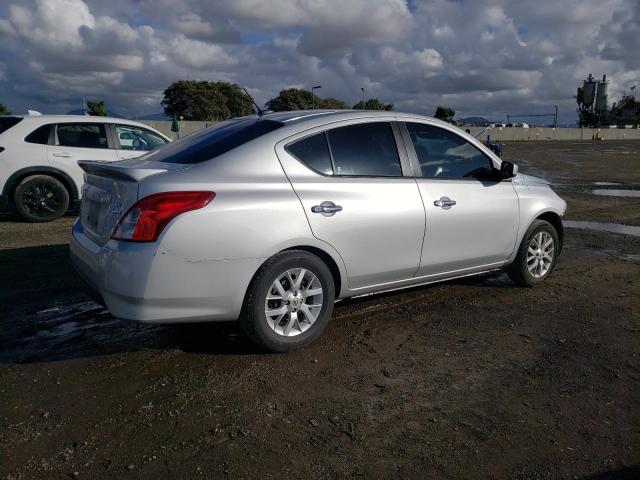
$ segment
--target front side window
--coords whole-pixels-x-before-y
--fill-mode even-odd
[[[150,151],[169,142],[153,132],[143,128],[129,125],[116,125],[115,127],[121,149],[125,150]]]
[[[286,146],[285,150],[289,153],[294,156],[308,167],[317,172],[329,175],[333,175],[333,169],[326,139],[325,133],[322,132],[317,134],[304,138]]]
[[[402,170],[393,131],[390,122],[372,122],[361,124],[351,125],[332,129],[327,132],[334,168],[335,175],[358,176],[378,176],[389,177],[402,176]]]
[[[57,130],[58,145],[70,147],[91,148],[100,148],[107,149],[108,145],[105,126],[104,124],[80,123],[70,123],[66,124],[58,124]]]
[[[485,179],[496,178],[491,159],[470,143],[454,133],[439,127],[417,123],[406,123],[421,169],[422,177],[433,178],[470,178]]]

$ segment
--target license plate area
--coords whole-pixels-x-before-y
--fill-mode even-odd
[[[112,193],[86,183],[83,187],[83,193],[81,205],[81,219],[83,226],[92,230],[96,233],[100,233],[103,229],[109,210],[112,198]]]

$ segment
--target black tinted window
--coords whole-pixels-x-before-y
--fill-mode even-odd
[[[325,174],[333,174],[333,169],[331,164],[331,160],[324,132],[299,140],[286,146],[285,150],[297,158],[310,168],[318,172]]]
[[[49,139],[50,129],[51,125],[43,125],[35,130],[25,137],[25,141],[30,143],[41,144],[49,144]]]
[[[203,162],[216,157],[256,138],[283,126],[281,122],[251,118],[228,121],[173,142],[149,154],[145,158],[155,161],[171,163],[190,164]]]
[[[398,153],[391,125],[387,122],[375,122],[336,128],[328,131],[328,137],[336,175],[375,176],[401,176],[402,174]]]
[[[57,126],[57,130],[58,144],[62,146],[88,148],[108,148],[105,126],[101,124],[79,123],[75,124],[70,123],[68,124],[61,124]]]
[[[1,134],[18,123],[22,120],[22,118],[14,117],[0,117],[0,134]]]
[[[494,176],[492,162],[487,156],[466,140],[459,136],[442,128],[416,123],[405,123],[409,132],[421,167],[422,177],[439,178],[490,178]]]

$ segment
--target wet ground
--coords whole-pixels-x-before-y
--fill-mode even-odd
[[[594,223],[640,227],[640,198],[592,194],[595,189],[640,190],[640,142],[543,142],[507,144],[505,158],[519,163],[522,171],[549,178],[569,204],[567,219],[580,223],[566,230],[565,247],[554,274],[534,290],[515,288],[504,275],[488,276],[339,303],[322,340],[304,350],[282,355],[263,354],[246,341],[234,324],[169,327],[145,325],[116,320],[82,294],[68,262],[69,217],[47,225],[26,225],[7,215],[0,219],[0,478],[146,478],[484,478],[548,479],[563,478],[619,479],[640,477],[640,236],[592,229]]]

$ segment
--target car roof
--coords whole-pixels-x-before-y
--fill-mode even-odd
[[[429,121],[431,123],[441,124],[450,127],[453,125],[434,118],[420,114],[391,111],[365,110],[351,110],[305,110],[265,113],[257,118],[262,119],[276,121],[289,125],[298,125],[307,124],[308,127],[345,120],[364,118],[377,118],[391,120],[402,118],[410,118]]]
[[[9,115],[6,117],[12,117],[16,118],[29,119],[36,121],[67,121],[88,122],[105,121],[109,123],[140,123],[135,121],[122,118],[103,116],[68,115],[62,115],[42,114],[40,115]]]

